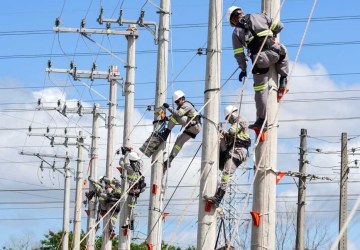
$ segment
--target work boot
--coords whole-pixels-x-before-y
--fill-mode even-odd
[[[204,196],[205,200],[209,201],[213,203],[215,207],[219,207],[220,204],[226,192],[224,192],[226,191],[220,188],[218,188],[215,195],[211,197],[210,197],[206,195]]]
[[[255,122],[255,123],[248,126],[249,129],[257,129],[261,130],[261,126],[262,127],[265,120],[266,119],[260,118],[258,118]],[[264,131],[266,131],[267,127],[266,123],[263,130]]]
[[[88,200],[91,200],[95,194],[95,191],[91,191],[89,192],[85,192],[85,195]]]
[[[110,231],[110,235],[109,239],[112,240],[116,235],[115,231],[113,229],[111,230]]]
[[[279,86],[277,96],[277,101],[279,102],[282,98],[289,90],[287,88],[287,77],[285,76],[281,76],[279,82]]]
[[[174,159],[174,156],[170,155],[168,159],[164,162],[163,163],[163,173],[164,175],[167,170],[169,166],[169,168],[170,168],[172,160]]]
[[[160,136],[163,140],[164,141],[166,141],[171,131],[171,129],[170,131],[167,127],[163,132],[159,134]]]

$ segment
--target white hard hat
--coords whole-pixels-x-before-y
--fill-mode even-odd
[[[129,160],[132,161],[136,161],[140,160],[140,159],[139,155],[135,152],[133,151],[129,153]]]
[[[227,119],[228,115],[232,114],[233,112],[238,111],[238,108],[232,105],[229,105],[225,108],[224,113],[225,119]]]
[[[173,95],[173,101],[175,101],[179,99],[180,99],[180,98],[185,96],[184,92],[180,90],[178,90],[174,92]]]
[[[232,6],[228,8],[226,16],[227,16],[227,20],[229,21],[232,26],[233,26],[230,21],[231,16],[234,11],[236,10],[240,10],[242,13],[242,8],[237,6]]]
[[[99,179],[101,182],[105,176],[100,176]]]

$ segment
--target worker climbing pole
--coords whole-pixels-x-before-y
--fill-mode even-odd
[[[259,14],[245,14],[241,7],[231,6],[227,12],[227,18],[234,30],[232,34],[232,40],[234,55],[241,70],[239,77],[240,82],[244,80],[247,75],[247,57],[245,54],[245,47],[250,54],[250,58],[253,64],[252,70],[254,83],[256,110],[256,122],[248,127],[258,133],[262,130],[266,131],[268,127],[266,122],[267,108],[270,85],[269,86],[270,73],[269,68],[274,65],[277,74],[280,74],[280,79],[277,87],[278,91],[277,95],[278,103],[288,91],[287,87],[288,63],[287,49],[284,45],[275,40],[276,36],[280,33],[284,26],[277,18],[272,18],[263,13]]]
[[[220,131],[220,141],[219,164],[220,171],[222,171],[222,175],[220,184],[214,196],[204,196],[205,200],[210,202],[217,207],[219,206],[226,192],[226,190],[231,179],[238,166],[247,160],[248,154],[248,149],[251,145],[251,141],[248,126],[248,122],[245,118],[240,116],[238,108],[232,105],[228,105],[224,111],[225,120],[229,122],[231,126],[228,131],[224,131],[221,127]]]
[[[91,192],[86,192],[85,196],[89,202],[95,196],[96,200],[99,205],[97,220],[97,223],[100,219],[100,215],[102,218],[106,213],[110,213],[110,220],[109,229],[110,241],[116,236],[115,228],[117,219],[119,211],[120,211],[119,200],[121,196],[121,184],[119,180],[114,177],[111,181],[109,178],[102,176],[104,177],[100,177],[99,181],[96,181],[90,178],[89,177],[89,181],[93,184],[94,188]]]

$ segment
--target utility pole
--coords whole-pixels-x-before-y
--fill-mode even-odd
[[[114,146],[113,135],[112,135],[115,124],[114,125],[116,110],[116,94],[117,80],[122,80],[122,77],[120,77],[116,66],[110,66],[109,71],[96,71],[96,65],[93,65],[92,70],[78,70],[74,62],[71,62],[70,69],[59,69],[51,67],[51,62],[49,62],[46,72],[59,73],[65,73],[69,74],[76,80],[81,78],[96,79],[107,79],[110,83],[110,92],[108,122],[108,133],[106,161],[106,176],[112,179],[112,167],[110,162],[113,158],[114,154]],[[91,224],[88,224],[88,229],[93,230],[94,221],[96,210],[94,207],[94,203],[92,202],[89,208],[90,215],[92,219],[90,219]],[[104,230],[105,238],[103,235],[103,245],[106,244],[107,249],[111,249],[111,242],[109,239],[109,232],[108,227]],[[94,243],[94,234],[90,234],[88,240],[91,247]],[[104,217],[104,226],[109,224],[105,222],[108,220],[109,216]],[[94,117],[100,115],[94,110]],[[126,30],[126,34],[132,34],[132,32],[127,32]],[[99,126],[93,124],[93,128]],[[94,178],[96,175],[94,172]],[[96,144],[98,143],[92,142]]]
[[[267,124],[271,125],[271,127],[266,133],[266,139],[264,142],[260,142],[256,147],[255,156],[256,154],[255,165],[255,170],[256,174],[253,186],[253,211],[258,212],[261,216],[261,222],[259,226],[252,225],[251,248],[252,250],[259,249],[275,249],[275,241],[276,197],[276,175],[275,171],[277,164],[277,139],[278,135],[277,126],[278,122],[277,115],[278,106],[277,101],[277,95],[276,91],[270,91],[269,93],[267,107]],[[268,16],[279,19],[280,4],[280,0],[262,0],[262,12],[266,12]],[[278,78],[274,66],[271,66],[269,72],[269,88],[273,87],[277,89]]]
[[[220,92],[221,72],[221,52],[222,44],[221,40],[222,34],[222,12],[223,0],[217,1],[209,0],[209,12],[208,31],[206,57],[205,93],[204,104],[205,102],[204,116],[209,118],[204,120],[202,146],[202,154],[199,197],[198,226],[197,237],[197,250],[203,250],[212,249],[215,245],[216,226],[217,216],[216,210],[213,205],[209,212],[205,211],[206,203],[203,198],[206,195],[213,196],[217,188],[218,156],[219,148],[217,128],[213,123],[219,123]]]
[[[306,188],[305,184],[306,180],[306,175],[305,177],[306,170],[306,166],[307,160],[306,162],[307,144],[307,130],[305,129],[301,129],[300,140],[300,152],[299,167],[299,171],[302,175],[303,176],[299,177],[298,192],[298,200],[297,221],[296,244],[296,250],[304,250],[304,234],[305,214],[305,206]]]
[[[99,124],[98,119],[100,115],[99,112],[99,105],[95,103],[92,112],[93,116],[92,129],[92,136],[90,152],[90,176],[93,180],[97,180],[97,171],[96,166],[98,154],[98,142],[99,138],[98,133]],[[95,236],[96,232],[94,228],[96,223],[96,208],[95,197],[88,201],[88,213],[89,215],[87,221],[87,232],[89,232],[87,240],[87,244],[88,250],[95,250]],[[94,186],[89,181],[89,192],[94,191]]]
[[[83,148],[84,140],[83,136],[82,131],[79,131],[79,136],[77,140],[77,146],[78,150],[77,163],[76,184],[75,206],[74,216],[73,245],[73,249],[80,249],[80,242],[81,226],[82,202],[83,180],[82,182],[83,176]]]
[[[163,174],[164,151],[165,143],[164,143],[159,147],[158,151],[154,153],[152,159],[153,165],[151,169],[151,190],[149,200],[148,231],[147,243],[148,247],[154,250],[161,250],[162,236],[162,222],[161,218],[163,213],[163,208],[164,190],[159,191],[162,186],[162,178],[166,178]],[[170,0],[160,0],[159,21],[158,47],[157,62],[156,84],[155,103],[155,110],[160,107],[166,100],[168,57],[169,30],[170,10]],[[154,120],[160,120],[160,115],[155,113]],[[158,129],[159,123],[154,123],[154,130]]]
[[[35,156],[39,158],[42,162],[48,164],[53,171],[57,171],[64,175],[64,195],[63,218],[63,226],[62,243],[61,241],[62,246],[62,250],[68,250],[69,240],[69,223],[70,221],[69,216],[70,194],[70,182],[71,174],[69,166],[70,161],[71,157],[66,154],[65,156],[54,154],[34,153],[21,151],[19,154],[24,155]],[[55,161],[54,164],[50,164],[45,158],[54,158],[65,159],[65,163],[63,168],[64,172],[65,173],[61,172],[58,168],[55,168]],[[42,171],[44,167],[43,168],[41,164]]]
[[[106,176],[111,179],[113,178],[112,167],[111,162],[114,156],[114,142],[113,135],[114,131],[116,114],[116,102],[117,80],[123,79],[119,75],[118,71],[117,66],[110,66],[109,71],[97,71],[94,64],[91,71],[85,70],[81,70],[77,69],[76,65],[72,62],[69,69],[57,69],[50,67],[52,63],[49,63],[49,67],[45,70],[48,72],[59,73],[68,73],[76,80],[80,78],[101,79],[107,79],[110,83],[109,105],[108,120],[107,146],[106,161]],[[108,227],[109,215],[104,218],[104,225],[103,236],[102,249],[109,250],[111,249],[112,242],[110,240],[109,230]],[[126,34],[130,34],[128,31]]]
[[[47,129],[47,133],[43,134],[39,133],[29,133],[28,136],[44,136],[50,140],[50,144],[53,148],[56,145],[62,145],[66,147],[71,146],[77,146],[78,148],[77,166],[76,181],[75,207],[74,214],[74,231],[73,229],[74,236],[73,245],[73,249],[77,249],[80,245],[81,223],[82,192],[83,162],[83,148],[85,147],[84,140],[83,132],[79,130],[79,136],[69,135],[68,136],[66,128],[65,130],[65,134],[63,135],[50,134],[49,128]],[[69,169],[66,166],[64,169],[65,173],[64,198],[65,202],[64,217],[68,219],[65,220],[69,221],[69,214],[70,190],[70,180],[71,174]],[[55,142],[55,138],[59,137],[64,138],[64,142]],[[77,142],[73,143],[69,142],[69,138],[76,138]],[[64,224],[66,231],[63,232],[68,232],[68,222]],[[67,249],[68,245],[64,243]],[[44,110],[49,109],[43,107]],[[66,116],[65,112],[62,114]],[[36,156],[40,158],[37,154]]]
[[[136,45],[135,41],[137,37],[136,35],[128,35],[130,36],[125,36],[128,42],[127,53],[126,79],[125,84],[125,104],[124,121],[123,144],[124,147],[129,147],[131,144],[130,135],[133,129],[134,96],[135,88],[134,89],[135,79],[135,45]],[[127,229],[122,229],[121,227],[125,225],[130,225],[130,218],[128,218],[129,202],[129,197],[126,191],[128,190],[129,186],[127,182],[127,171],[123,167],[122,172],[123,177],[122,186],[122,195],[123,199],[120,203],[121,210],[120,217],[120,232],[124,231],[123,234],[119,233],[119,243],[118,250],[130,250],[131,236],[131,230]],[[136,25],[129,25],[128,29],[136,30]]]
[[[345,224],[347,217],[347,184],[349,169],[348,165],[347,142],[347,133],[342,133],[341,138],[341,170],[340,175],[341,173],[340,180],[340,196],[339,219],[339,232],[342,230]],[[338,249],[341,250],[346,250],[347,248],[347,230],[345,229],[339,241]]]
[[[112,76],[117,76],[118,72],[117,66],[111,66],[109,71],[111,78],[110,76],[109,106],[108,117],[107,140],[106,163],[106,176],[111,180],[113,177],[113,171],[112,161],[114,157],[115,153],[114,147],[115,127],[116,114],[117,96],[117,80]],[[103,223],[102,246],[102,250],[112,250],[112,242],[110,239],[109,225],[110,221],[111,213],[110,211],[103,219]]]
[[[65,173],[64,193],[64,200],[63,219],[63,235],[62,250],[68,250],[69,238],[69,223],[70,221],[69,216],[70,196],[70,181],[71,175],[69,167],[68,169],[69,160],[70,159],[66,158],[66,162],[64,167]]]

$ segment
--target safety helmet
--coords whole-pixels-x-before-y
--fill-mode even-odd
[[[242,12],[242,8],[237,6],[232,6],[228,8],[226,16],[227,16],[227,20],[228,20],[231,26],[233,26],[231,23],[231,15],[232,15],[234,11],[239,10]]]
[[[185,96],[184,92],[180,90],[178,90],[174,92],[173,95],[173,101],[176,101],[181,98]]]
[[[233,112],[238,111],[238,108],[232,105],[228,105],[225,109],[224,112],[225,120],[227,120],[229,115],[231,115]]]
[[[135,152],[133,151],[129,153],[129,160],[132,161],[136,161],[140,160],[140,159],[139,155]]]
[[[102,181],[103,180],[105,176],[100,176],[99,179],[99,181]]]

